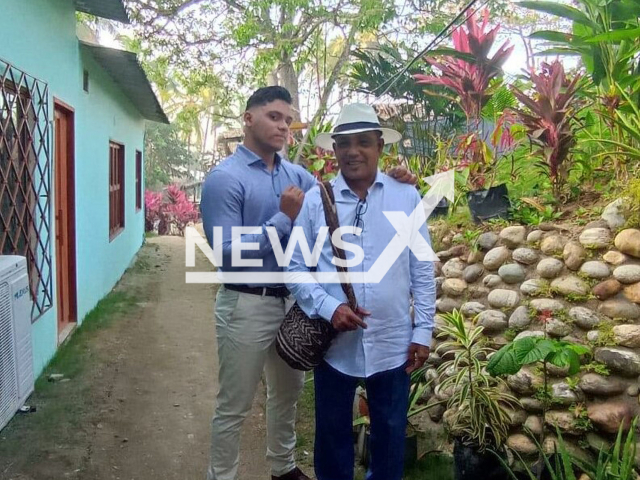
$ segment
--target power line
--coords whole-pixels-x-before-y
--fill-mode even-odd
[[[377,96],[382,96],[388,92],[393,86],[411,67],[419,58],[423,56],[429,51],[439,44],[450,35],[449,29],[458,22],[458,20],[479,0],[471,0],[459,13],[454,19],[445,26],[443,30],[438,33],[430,43],[411,60],[395,75],[390,79],[372,91],[372,93],[381,88],[387,83],[390,82],[384,91]],[[477,9],[464,19],[465,21],[478,10]],[[489,1],[485,0],[484,5]]]
[[[410,61],[395,75],[393,77],[376,88],[371,93],[375,94],[375,92],[389,83],[388,85],[382,93],[376,95],[378,98],[384,96],[395,84],[411,67],[419,59],[450,35],[449,29],[457,23],[459,19],[476,4],[478,0],[471,0],[458,14],[455,18],[440,31],[432,41]],[[463,23],[489,2],[489,0],[484,0],[484,2],[464,19]]]

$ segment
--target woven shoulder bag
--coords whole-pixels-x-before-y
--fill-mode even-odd
[[[320,364],[337,333],[330,321],[321,318],[315,319],[309,318],[296,302],[287,313],[276,337],[276,349],[281,358],[291,367],[298,370],[308,371]],[[339,224],[332,187],[329,182],[320,183],[320,189],[325,217],[329,231],[329,239],[331,239],[334,232],[339,228]],[[357,307],[356,297],[351,284],[347,282],[341,284],[347,298],[349,306],[355,311]],[[342,260],[346,260],[346,255],[344,250],[338,248],[331,242],[334,255]],[[346,275],[348,268],[337,266],[338,272]]]

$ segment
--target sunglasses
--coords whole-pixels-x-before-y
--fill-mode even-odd
[[[359,200],[356,209],[356,214],[353,226],[360,229],[364,230],[364,221],[363,217],[366,212],[368,208],[368,203],[364,200]]]

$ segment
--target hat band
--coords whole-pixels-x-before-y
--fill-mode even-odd
[[[345,131],[349,131],[358,129],[373,128],[381,128],[381,125],[379,123],[371,122],[353,122],[351,123],[347,123],[339,125],[335,127],[333,133],[335,134],[340,133]]]

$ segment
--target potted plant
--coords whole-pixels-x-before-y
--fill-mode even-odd
[[[425,366],[412,372],[410,378],[409,399],[407,413],[407,434],[405,440],[405,466],[409,466],[416,462],[418,455],[418,430],[415,425],[411,422],[412,417],[426,410],[429,406],[421,404],[421,400],[430,383],[425,379],[425,374],[428,367]],[[364,466],[368,466],[370,459],[369,443],[370,433],[369,429],[370,425],[369,411],[366,396],[366,391],[361,384],[356,396],[358,416],[354,421],[353,425],[356,429],[357,454]]]
[[[487,357],[492,351],[484,345],[483,327],[471,325],[457,309],[452,312],[440,316],[444,321],[439,338],[448,338],[437,347],[437,352],[446,360],[438,369],[440,381],[438,389],[450,396],[446,403],[447,409],[444,415],[445,424],[454,441],[454,467],[456,480],[462,480],[484,478],[507,478],[504,468],[493,452],[501,452],[507,439],[510,423],[509,409],[519,406],[518,400],[510,394],[504,380],[489,375],[486,371]]]
[[[468,132],[460,137],[458,146],[454,152],[458,160],[458,169],[467,169],[469,186],[468,201],[474,221],[479,222],[493,218],[507,218],[509,203],[506,185],[491,186],[487,176],[493,169],[499,153],[494,139],[489,143],[484,139],[488,137],[483,130],[482,109],[488,103],[496,89],[500,87],[500,82],[496,82],[501,73],[501,68],[513,50],[513,46],[508,46],[508,41],[499,47],[492,57],[488,57],[500,27],[488,28],[489,12],[485,9],[480,23],[474,14],[467,19],[466,29],[462,26],[456,29],[452,35],[454,48],[445,50],[447,54],[438,61],[428,57],[424,60],[433,67],[440,71],[440,75],[414,74],[417,84],[437,85],[443,86],[457,94],[456,100],[466,115]],[[431,55],[440,53],[444,50],[436,50]]]

